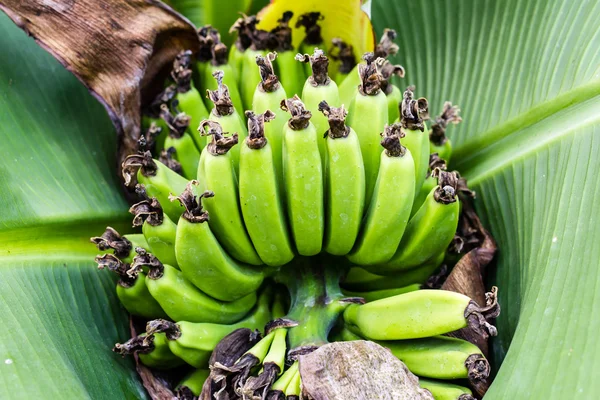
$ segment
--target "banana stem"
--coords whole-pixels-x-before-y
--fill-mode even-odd
[[[340,278],[345,271],[347,267],[327,256],[298,258],[295,262],[277,276],[277,280],[286,285],[291,297],[291,306],[286,318],[296,321],[298,325],[288,330],[288,341],[289,347],[288,360],[295,360],[300,355],[308,353],[322,345],[328,343],[328,336],[338,317],[350,303],[345,300],[339,285]]]

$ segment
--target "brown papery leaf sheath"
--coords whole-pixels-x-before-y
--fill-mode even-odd
[[[75,75],[106,108],[119,136],[119,150],[118,169],[125,157],[135,151],[140,134],[142,99],[153,99],[162,88],[154,86],[157,76],[166,75],[177,53],[184,49],[195,51],[200,45],[197,34],[193,25],[162,2],[154,0],[76,0],[67,0],[47,2],[31,0],[2,0],[0,7],[17,25],[35,39],[37,43],[51,54],[64,66]]]

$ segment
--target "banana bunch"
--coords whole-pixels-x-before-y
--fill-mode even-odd
[[[95,257],[99,267],[118,274],[117,295],[127,311],[145,325],[145,332],[113,348],[120,354],[137,354],[142,363],[155,369],[172,369],[186,365],[189,370],[176,388],[181,398],[228,392],[228,398],[299,398],[301,391],[298,357],[332,340],[373,340],[390,349],[416,375],[428,379],[421,382],[438,399],[467,399],[471,390],[448,381],[467,379],[473,386],[488,378],[490,367],[480,350],[470,343],[443,335],[468,326],[492,336],[497,332],[488,321],[499,313],[495,290],[489,294],[488,303],[482,308],[465,295],[441,290],[422,290],[422,285],[444,261],[448,247],[456,233],[461,207],[457,194],[459,174],[445,170],[452,148],[444,133],[448,124],[460,122],[459,109],[447,102],[432,126],[428,128],[428,100],[414,97],[413,86],[401,92],[390,79],[404,76],[404,69],[386,59],[397,52],[394,31],[386,30],[374,52],[365,54],[358,65],[351,46],[335,39],[332,67],[319,31],[320,15],[306,14],[297,22],[306,29],[305,54],[293,52],[289,11],[272,31],[257,30],[257,17],[241,17],[232,28],[239,38],[229,51],[211,26],[200,29],[201,46],[195,60],[189,50],[176,56],[170,80],[145,117],[148,129],[139,142],[139,151],[122,162],[123,178],[141,200],[129,209],[139,233],[121,235],[109,226],[102,235],[91,239],[104,254]],[[227,362],[216,356],[218,344],[232,335],[263,329],[253,335],[243,353],[228,354]]]

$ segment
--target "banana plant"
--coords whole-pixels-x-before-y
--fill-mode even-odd
[[[445,99],[461,105],[463,126],[447,130],[453,146],[452,166],[460,170],[477,194],[476,208],[500,248],[497,264],[486,283],[502,287],[498,299],[504,310],[497,322],[499,335],[492,344],[493,362],[497,375],[485,399],[525,398],[536,399],[595,398],[600,394],[600,382],[593,379],[600,354],[595,338],[600,326],[597,285],[600,278],[600,208],[597,204],[600,162],[600,43],[600,4],[559,0],[481,0],[415,1],[399,0],[371,0],[371,21],[377,38],[385,28],[396,29],[400,49],[393,59],[407,69],[402,85],[414,84],[420,93],[427,93],[432,108],[441,110]],[[0,46],[4,56],[0,62],[0,316],[0,398],[147,398],[133,362],[108,351],[114,343],[129,337],[127,314],[116,299],[114,278],[94,268],[93,258],[97,251],[88,241],[108,225],[127,231],[132,220],[116,168],[118,131],[102,106],[70,72],[26,35],[5,15],[0,13]],[[263,12],[265,24],[287,6],[302,13],[313,6],[333,15],[350,2],[293,2],[274,0]],[[212,21],[187,2],[184,13],[192,12],[203,23]],[[362,30],[354,45],[361,50],[372,33]],[[337,29],[353,30],[351,26],[326,26],[324,33],[333,35]],[[47,10],[68,13],[70,7],[54,5]],[[245,1],[242,9],[223,10],[229,17],[247,9]],[[11,8],[2,0],[0,8],[11,16]]]

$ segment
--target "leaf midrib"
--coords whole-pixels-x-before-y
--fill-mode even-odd
[[[96,247],[89,241],[90,237],[101,235],[107,226],[113,226],[117,231],[127,233],[132,231],[129,219],[124,216],[109,218],[67,221],[62,220],[54,221],[40,220],[37,225],[28,226],[0,231],[0,266],[21,261],[41,260],[48,261],[92,261],[94,255],[99,253]]]
[[[495,146],[504,139],[514,134],[526,132],[533,134],[535,129],[526,129],[570,108],[574,107],[600,95],[600,80],[595,80],[564,93],[559,96],[541,103],[505,122],[492,128],[477,136],[472,135],[473,139],[454,149],[452,167],[460,171],[472,180],[477,180],[479,176],[472,171],[477,168],[483,154],[488,153],[490,148]],[[522,156],[524,152],[512,151],[507,150],[517,150],[518,142],[504,142],[502,150],[508,154],[509,158],[504,160],[503,165],[514,159]],[[570,130],[563,133],[563,135],[571,134],[574,130]],[[600,120],[599,114],[596,119]],[[540,145],[545,142],[540,141]]]

